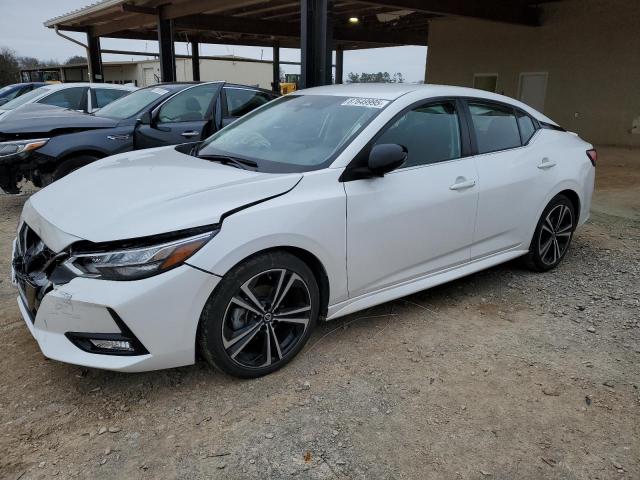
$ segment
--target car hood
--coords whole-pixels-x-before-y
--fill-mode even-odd
[[[100,242],[136,238],[218,223],[226,213],[284,193],[294,188],[301,178],[301,174],[269,174],[240,169],[204,160],[180,153],[173,147],[163,147],[117,155],[95,162],[61,179],[33,195],[25,205],[22,217],[52,250],[59,251],[79,239]]]
[[[100,117],[58,107],[39,104],[26,104],[0,116],[0,133],[7,135],[30,133],[43,134],[70,129],[76,130],[78,129],[109,128],[115,127],[119,121],[113,119]]]

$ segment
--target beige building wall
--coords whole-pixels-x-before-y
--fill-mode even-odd
[[[134,83],[138,78],[138,69],[136,63],[113,64],[103,63],[103,74],[106,81],[113,83]]]
[[[209,81],[220,80],[229,82],[261,87],[267,89],[271,89],[272,73],[272,65],[268,63],[247,62],[200,59],[200,75],[201,81]],[[149,86],[151,69],[155,84],[160,76],[160,62],[155,60],[136,62],[136,79],[140,87]],[[176,63],[176,77],[178,81],[193,81],[191,59],[177,58]]]
[[[474,74],[498,73],[497,92],[515,98],[519,97],[520,74],[524,72],[546,72],[548,76],[544,106],[544,113],[567,129],[578,133],[592,143],[633,146],[640,146],[640,0],[566,0],[543,5],[543,27],[525,27],[469,19],[447,18],[433,20],[430,25],[426,82],[473,87]]]

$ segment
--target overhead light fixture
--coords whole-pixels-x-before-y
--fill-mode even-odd
[[[360,20],[359,19],[358,17],[349,17],[348,22],[351,24],[358,24]]]

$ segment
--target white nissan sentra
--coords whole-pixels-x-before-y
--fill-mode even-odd
[[[575,229],[588,218],[594,182],[596,153],[592,146],[528,106],[504,96],[471,89],[444,86],[371,84],[321,87],[298,92],[268,103],[200,143],[131,152],[96,161],[37,193],[25,204],[14,246],[13,279],[19,290],[18,304],[28,327],[46,357],[88,367],[134,372],[194,364],[198,352],[213,365],[231,375],[253,378],[279,369],[301,351],[319,320],[330,320],[446,282],[518,257],[524,257],[531,268],[542,272],[556,267],[567,253]]]

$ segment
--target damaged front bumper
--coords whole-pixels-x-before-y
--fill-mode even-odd
[[[67,279],[62,283],[56,283],[57,267],[46,263],[63,255],[48,249],[38,237],[21,237],[26,230],[24,222],[13,245],[12,280],[19,290],[18,304],[25,323],[45,356],[58,361],[89,367],[119,371],[134,372],[176,367],[195,363],[196,333],[201,312],[210,294],[221,278],[185,264],[159,275],[136,281],[115,281],[78,277]],[[104,345],[122,345],[122,349],[109,351]]]

